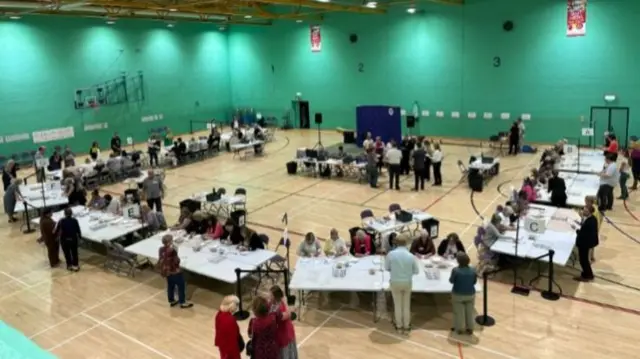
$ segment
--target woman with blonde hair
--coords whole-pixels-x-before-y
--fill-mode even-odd
[[[3,169],[2,174],[2,179],[5,192],[11,183],[11,180],[17,177],[17,167],[14,160],[9,160]]]
[[[5,212],[9,218],[9,224],[18,221],[14,216],[15,212],[15,207],[19,199],[21,199],[21,194],[19,188],[20,184],[20,180],[14,177],[5,191],[3,201]]]
[[[239,298],[234,295],[230,295],[223,298],[218,312],[215,317],[215,345],[219,350],[221,359],[240,359],[242,350],[244,350],[245,344],[238,325],[234,315],[238,308],[239,302]]]

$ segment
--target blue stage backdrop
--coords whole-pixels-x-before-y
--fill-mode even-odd
[[[400,107],[392,106],[358,106],[356,109],[356,117],[357,145],[361,148],[367,132],[371,132],[374,138],[380,136],[385,143],[392,139],[399,143],[402,136],[401,112]]]

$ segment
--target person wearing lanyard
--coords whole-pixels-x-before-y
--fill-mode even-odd
[[[401,170],[402,153],[394,143],[391,149],[388,150],[386,154],[386,158],[389,165],[389,170],[388,168],[389,176],[389,188],[393,189],[395,183],[395,189],[400,191],[399,182],[399,178]]]
[[[603,170],[600,174],[600,186],[597,194],[598,198],[598,203],[600,212],[603,212],[607,210],[611,210],[613,205],[613,190],[618,181],[618,169],[616,164],[611,155],[607,155],[605,158],[605,166]]]
[[[439,144],[434,144],[433,148],[433,152],[431,155],[431,160],[433,168],[434,180],[434,186],[442,186],[442,179],[441,168],[443,156],[441,149]]]

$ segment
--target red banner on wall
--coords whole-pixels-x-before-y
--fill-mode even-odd
[[[587,5],[587,0],[567,0],[567,36],[571,37],[578,36],[586,36]]]
[[[311,51],[314,52],[320,52],[322,47],[321,30],[320,26],[316,25],[312,25],[314,26],[310,26],[310,31]]]

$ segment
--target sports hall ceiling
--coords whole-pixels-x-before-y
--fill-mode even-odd
[[[34,15],[49,15],[103,18],[109,22],[125,18],[142,18],[159,20],[169,22],[180,22],[184,21],[216,23],[220,25],[235,24],[270,25],[274,20],[293,21],[321,21],[326,14],[338,12],[376,15],[385,14],[389,7],[405,7],[411,12],[419,11],[420,4],[427,2],[461,6],[465,0],[304,0],[91,0],[85,1],[63,0],[20,0],[6,1],[0,0],[0,19],[5,18],[17,20],[23,16]]]

